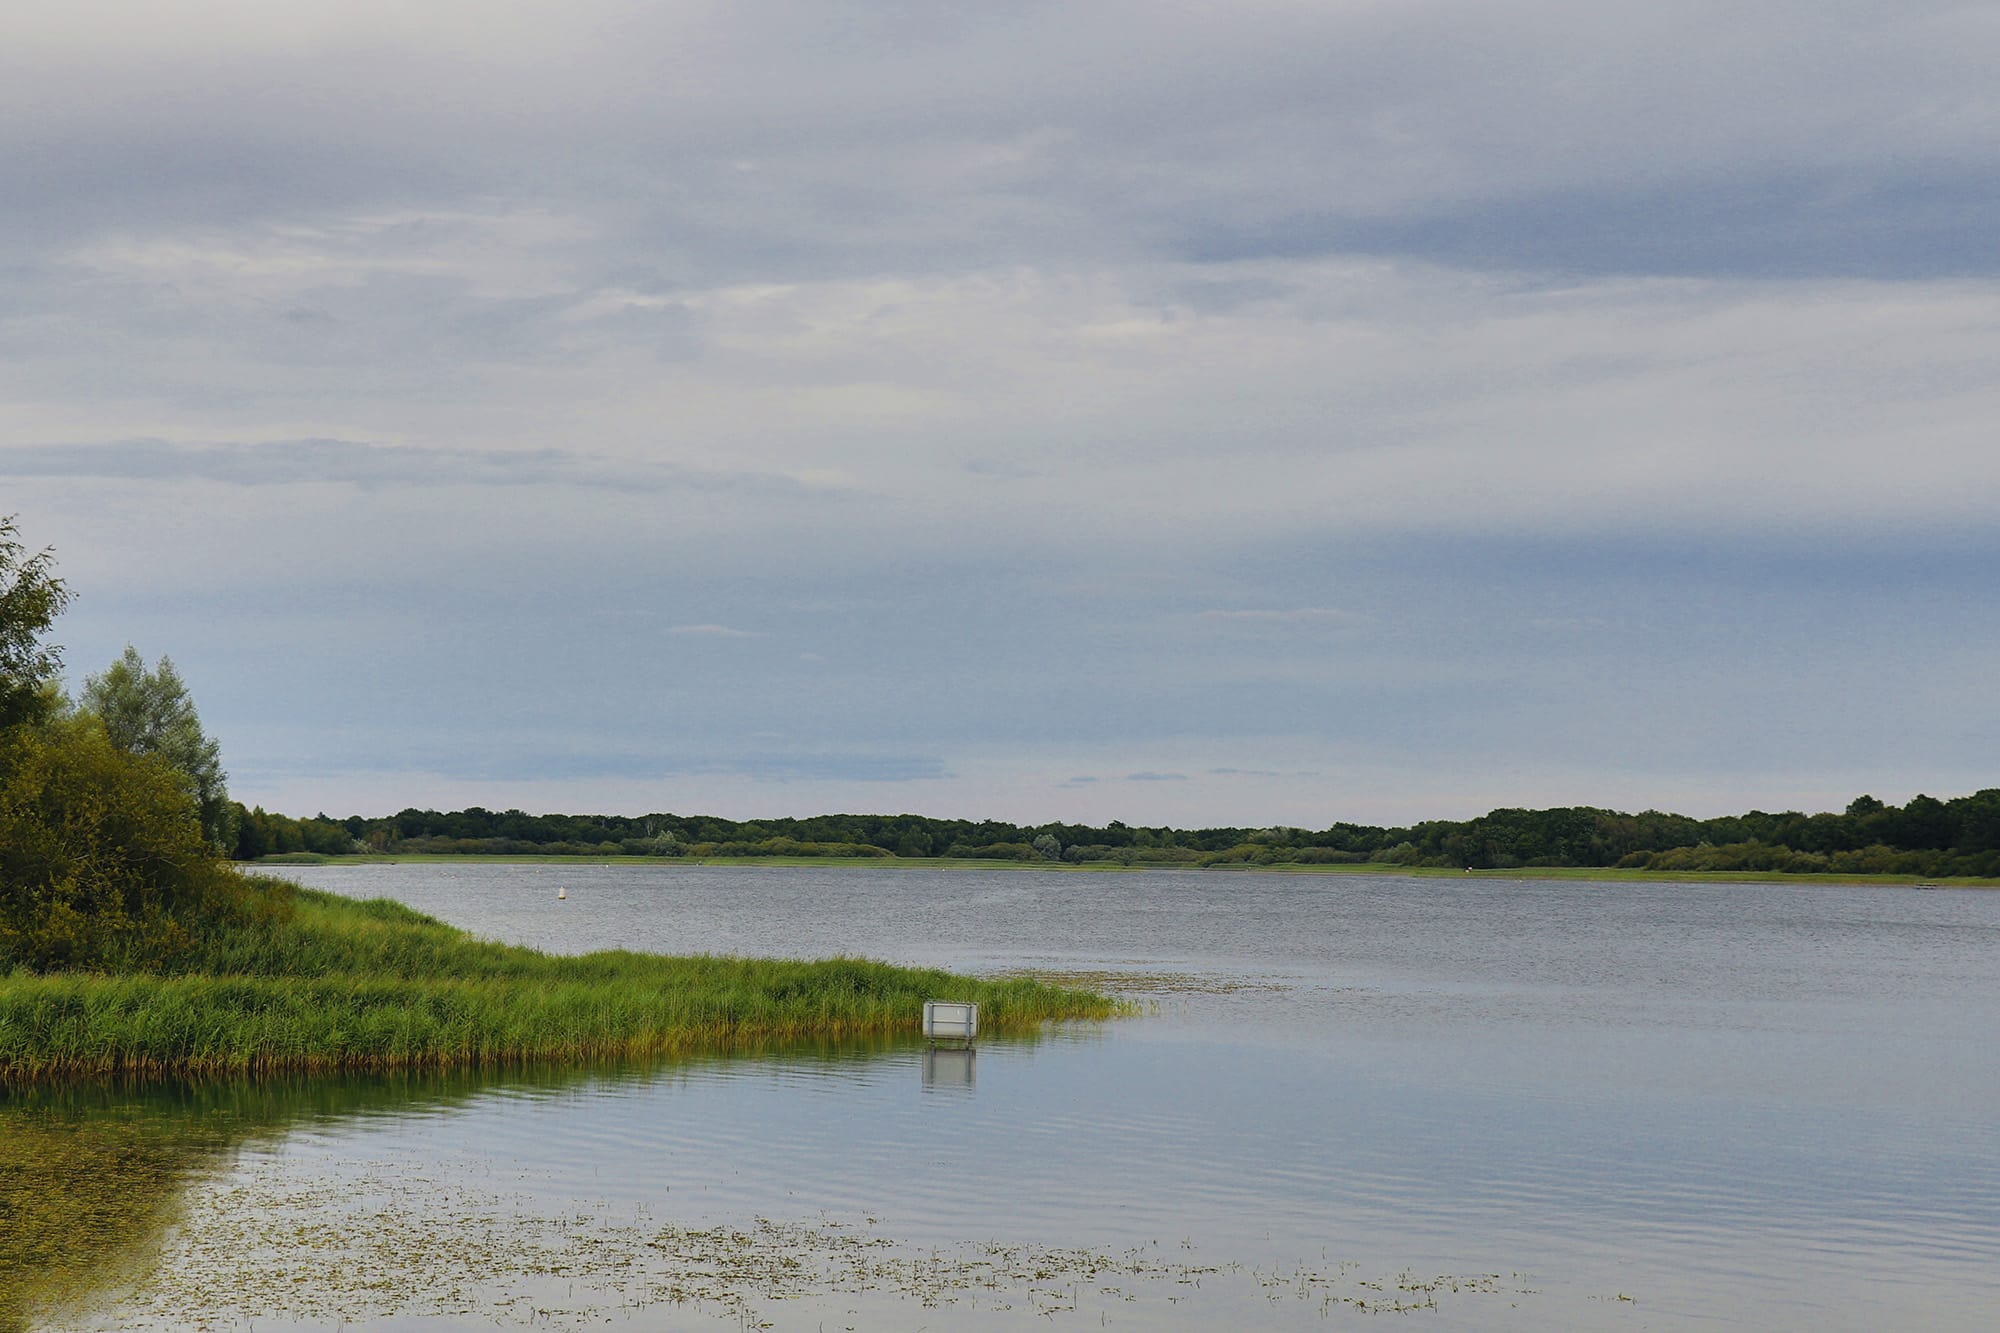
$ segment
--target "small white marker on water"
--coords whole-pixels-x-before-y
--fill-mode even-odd
[[[559,886],[556,897],[560,900],[567,899],[567,891],[566,886]]]

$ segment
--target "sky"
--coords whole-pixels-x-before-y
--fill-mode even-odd
[[[2000,4],[1831,0],[1660,4],[1612,0],[1239,0],[1211,3],[764,3],[31,0],[0,11],[0,505],[77,593],[57,629],[72,689],[131,645],[176,662],[244,802],[301,815],[466,807],[753,817],[853,811],[1187,826],[1395,822],[1564,803],[1713,814],[1955,795],[2000,783]]]

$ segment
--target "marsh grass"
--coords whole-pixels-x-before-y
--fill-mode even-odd
[[[618,951],[566,957],[485,941],[389,900],[360,902],[275,881],[256,881],[257,892],[290,897],[290,910],[252,926],[217,926],[174,971],[126,974],[14,972],[0,978],[0,1084],[89,1076],[240,1074],[508,1066],[553,1061],[574,1063],[758,1046],[774,1042],[913,1034],[919,1029],[922,1000],[946,996],[979,1002],[983,1029],[1000,1034],[1029,1030],[1048,1020],[1106,1018],[1121,1012],[1119,1001],[1026,979],[983,980],[850,958],[805,962],[697,955],[678,958]]]

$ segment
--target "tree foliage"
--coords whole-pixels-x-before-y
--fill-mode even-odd
[[[52,686],[60,666],[60,649],[42,640],[72,595],[51,572],[52,554],[47,549],[29,556],[19,538],[14,516],[0,517],[0,729],[34,720],[48,713]]]
[[[10,964],[36,969],[150,970],[168,967],[190,948],[206,925],[243,915],[240,884],[202,834],[182,777],[158,756],[133,756],[112,745],[96,717],[84,715],[10,729],[0,740],[0,968]]]
[[[910,815],[831,815],[738,822],[712,816],[528,814],[475,807],[453,812],[407,809],[389,817],[297,820],[260,810],[246,811],[238,856],[294,851],[372,850],[506,854],[698,856],[912,856],[1139,865],[1265,865],[1373,863],[1486,869],[1536,866],[1805,871],[2000,876],[2000,788],[1945,800],[1920,795],[1901,808],[1862,796],[1841,813],[1749,813],[1704,820],[1655,810],[1633,814],[1596,808],[1498,809],[1473,819],[1429,821],[1401,828],[1335,822],[1323,829],[1214,827],[1197,829],[1053,823],[1033,826]]]
[[[43,639],[69,595],[52,573],[49,552],[24,560],[11,518],[0,523],[0,974],[11,968],[114,970],[169,969],[217,924],[243,922],[264,909],[223,861],[198,820],[197,784],[174,759],[179,711],[166,709],[166,728],[142,750],[115,742],[95,710],[66,715],[52,707],[57,653]],[[221,774],[211,747],[196,746],[189,753],[211,765],[218,792]]]
[[[181,775],[195,801],[204,834],[220,848],[233,849],[236,841],[235,814],[228,797],[218,743],[203,732],[194,703],[171,660],[163,655],[150,671],[139,653],[129,644],[121,657],[102,674],[87,678],[81,697],[81,707],[99,717],[111,743],[128,754],[158,756]]]

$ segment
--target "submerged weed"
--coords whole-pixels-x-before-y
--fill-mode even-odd
[[[702,1316],[721,1327],[770,1328],[787,1312],[835,1310],[866,1326],[910,1324],[913,1310],[944,1312],[934,1327],[949,1327],[973,1311],[1065,1325],[1144,1320],[1148,1311],[1190,1304],[1228,1322],[1230,1313],[1269,1303],[1314,1316],[1435,1311],[1482,1297],[1522,1295],[1517,1285],[1488,1274],[1362,1278],[1351,1263],[1308,1263],[1266,1270],[1204,1259],[1186,1245],[1063,1246],[996,1240],[917,1245],[887,1235],[866,1218],[834,1216],[661,1222],[640,1209],[585,1208],[468,1188],[464,1183],[383,1162],[357,1180],[300,1181],[271,1161],[251,1163],[190,1201],[190,1222],[173,1235],[153,1271],[90,1316],[96,1327],[151,1327],[161,1319],[223,1329],[274,1316],[358,1325],[390,1317],[450,1316],[507,1325],[602,1323],[611,1312],[678,1310],[675,1327]]]

